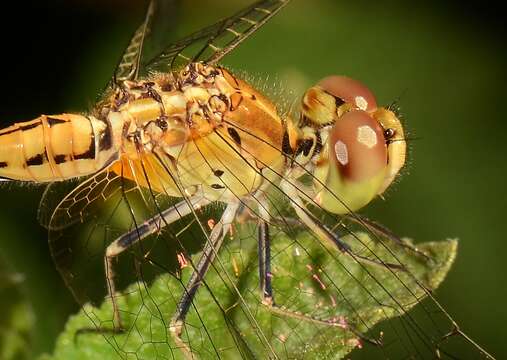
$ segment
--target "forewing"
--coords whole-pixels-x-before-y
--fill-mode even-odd
[[[156,71],[161,72],[175,71],[180,69],[190,63],[200,61],[212,65],[216,64],[225,56],[234,49],[242,42],[261,27],[286,5],[288,4],[289,0],[263,0],[255,3],[232,16],[200,30],[170,45],[154,58],[147,62],[143,70],[148,73]]]
[[[155,0],[150,0],[144,21],[136,30],[130,40],[129,44],[122,55],[120,60],[109,83],[108,88],[115,88],[119,82],[127,80],[135,80],[137,77],[139,72],[140,64],[144,43],[147,36],[150,32],[152,21],[156,10]]]
[[[148,53],[157,53],[165,47],[153,32],[168,32],[175,23],[178,1],[174,0],[150,0],[146,12],[144,20],[135,31],[131,38],[120,59],[108,84],[107,88],[113,88],[123,81],[128,80],[137,80],[141,66],[142,58]]]

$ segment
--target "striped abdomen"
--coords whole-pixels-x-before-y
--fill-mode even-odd
[[[101,120],[94,117],[72,114],[61,114],[59,115],[43,115],[31,121],[19,123],[13,125],[0,131],[0,177],[16,180],[40,182],[45,182],[62,180],[94,173],[104,167],[117,156],[120,141],[117,134],[121,134],[121,126],[118,132],[118,126],[113,127],[109,120]]]

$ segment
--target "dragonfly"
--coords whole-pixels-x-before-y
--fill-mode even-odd
[[[368,344],[388,358],[391,344],[383,338],[383,331],[372,331],[374,323],[346,291],[360,291],[380,320],[402,315],[401,325],[407,339],[401,346],[404,357],[434,358],[447,355],[442,345],[450,338],[462,338],[484,357],[492,357],[465,335],[432,296],[431,287],[418,279],[403,260],[404,253],[423,263],[434,261],[426,252],[402,240],[382,226],[356,213],[381,194],[395,181],[406,160],[406,140],[402,123],[393,108],[378,106],[373,92],[361,82],[344,76],[328,76],[304,92],[298,105],[284,108],[240,76],[220,65],[220,61],[281,11],[290,0],[259,0],[236,14],[162,47],[158,54],[146,59],[145,50],[156,17],[170,18],[168,0],[150,1],[144,21],[133,35],[101,99],[89,113],[44,115],[0,130],[0,176],[7,181],[24,181],[49,184],[40,203],[39,220],[48,230],[51,253],[60,274],[77,300],[82,303],[106,297],[111,306],[111,317],[95,327],[99,333],[108,328],[118,336],[133,332],[137,325],[125,305],[128,274],[135,273],[141,284],[156,272],[170,272],[181,285],[182,293],[166,301],[175,306],[165,327],[168,331],[167,349],[176,348],[185,357],[221,358],[239,354],[244,357],[293,357],[292,351],[311,354],[324,347],[330,357],[341,341],[349,350]],[[191,324],[187,317],[198,311],[199,296],[206,290],[224,324],[218,336],[207,326]],[[251,239],[255,240],[255,268],[259,287],[254,303],[246,299],[251,291],[243,289],[237,280],[254,273],[241,250]],[[425,327],[437,332],[437,324],[425,325],[407,312],[427,296],[437,310],[422,308],[426,321],[434,322],[432,310],[443,316],[449,327],[434,338]],[[384,281],[388,278],[399,285],[411,300],[401,301]],[[234,295],[235,301],[225,306],[218,298],[218,285]],[[282,274],[297,281],[298,292],[282,287]],[[308,275],[303,280],[300,270],[286,268],[300,257]],[[307,294],[315,300],[309,309],[296,301]],[[261,308],[274,315],[267,326],[258,314]],[[333,283],[338,267],[348,279],[343,284]],[[361,275],[377,285],[375,289],[362,285]],[[172,269],[165,263],[167,253],[174,253]],[[241,312],[244,322],[230,317],[231,311]],[[340,307],[349,307],[350,317],[340,316]],[[304,336],[305,327],[324,333]],[[324,262],[312,254],[311,247],[317,247]],[[231,245],[228,236],[241,239],[241,244]],[[289,325],[277,333],[277,320]],[[370,235],[375,241],[365,240],[356,229]],[[223,337],[230,337],[232,342],[222,345]],[[289,349],[294,337],[298,345]],[[291,244],[280,250],[285,240]],[[386,315],[390,309],[398,315]],[[209,350],[198,344],[210,344]]]

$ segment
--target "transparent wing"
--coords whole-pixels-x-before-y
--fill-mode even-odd
[[[164,48],[161,52],[155,50],[158,54],[142,66],[143,59],[145,55],[146,40],[150,36],[154,22],[171,24],[175,23],[174,15],[175,9],[174,0],[150,0],[144,21],[135,31],[116,68],[113,76],[109,82],[107,88],[115,88],[120,81],[137,79],[141,71],[147,73],[154,71],[163,71],[178,70],[193,61],[201,61],[213,64],[218,63],[221,59],[262,26],[284,6],[290,1],[282,0],[259,1],[230,17],[198,31],[166,47],[156,43],[155,48]],[[158,26],[158,31],[167,31],[169,26]]]
[[[156,0],[151,0],[149,3],[144,21],[136,30],[131,38],[129,43],[121,57],[114,71],[113,76],[106,87],[106,89],[114,89],[119,82],[127,80],[136,80],[139,73],[140,66],[145,40],[150,32],[153,19],[156,9]]]
[[[150,0],[146,11],[145,20],[141,23],[132,36],[114,71],[113,75],[106,88],[115,88],[119,82],[127,80],[136,80],[139,74],[141,67],[141,62],[146,53],[146,48],[156,47],[150,50],[158,52],[164,47],[157,43],[156,36],[153,36],[152,31],[155,27],[155,31],[164,32],[170,31],[170,27],[176,23],[175,16],[177,4],[177,0]],[[146,44],[147,39],[151,40]]]
[[[86,179],[80,183],[72,180],[63,182],[56,182],[48,185],[42,197],[38,211],[38,219],[40,224],[49,230],[62,230],[78,222],[83,222],[94,210],[98,206],[106,201],[120,189],[118,185],[119,177],[117,174],[106,169]]]
[[[137,79],[145,39],[149,33],[156,8],[154,0],[150,0],[144,21],[137,29],[133,35],[129,43],[118,64],[111,81],[113,85],[120,81],[131,80]]]
[[[95,282],[90,279],[97,276],[101,281],[104,277],[101,264],[91,260],[103,257],[105,244],[111,241],[109,233],[114,237],[114,230],[118,225],[119,218],[111,216],[117,212],[122,198],[122,193],[129,193],[135,188],[115,173],[107,169],[80,182],[67,182],[50,184],[44,194],[39,209],[39,222],[48,229],[50,251],[57,268],[69,289],[79,303],[83,304],[91,299],[99,299],[105,296],[105,288],[102,281]],[[94,283],[102,286],[92,288],[88,285]],[[125,217],[123,221],[128,221],[129,217]],[[97,235],[99,228],[101,234]]]
[[[149,72],[156,71],[165,72],[177,70],[192,62],[201,61],[210,64],[216,64],[225,56],[247,38],[261,27],[286,5],[288,4],[289,0],[261,0],[244,9],[232,16],[200,30],[170,45],[159,54],[145,64],[143,71]]]
[[[144,175],[133,168],[123,169],[124,165],[129,166],[128,161],[125,164],[118,162],[81,182],[67,182],[51,184],[46,190],[39,208],[39,222],[48,229],[50,250],[56,266],[67,285],[79,303],[102,300],[107,293],[104,269],[104,258],[108,245],[120,236],[138,227],[146,220],[151,218],[171,203],[172,198],[158,196],[149,189],[141,187],[136,180]],[[140,261],[146,254],[144,248],[133,246],[128,252],[131,259],[123,268],[123,273],[119,269],[120,284],[124,285],[139,281],[139,275],[133,270],[134,266],[132,261]],[[168,231],[167,236],[173,235]],[[128,170],[129,176],[125,174]]]
[[[229,358],[301,358],[301,353],[324,358],[341,358],[351,351],[368,354],[373,358],[434,358],[442,340],[453,325],[432,297],[431,290],[438,286],[452,264],[456,243],[422,244],[417,252],[379,228],[358,220],[352,223],[324,211],[309,199],[304,202],[311,216],[350,247],[352,254],[326,243],[294,214],[294,201],[273,179],[273,174],[282,175],[275,167],[259,172],[258,165],[267,165],[262,158],[254,158],[246,146],[252,140],[259,146],[273,146],[246,129],[230,124],[231,130],[220,129],[206,137],[193,140],[176,158],[161,158],[161,172],[154,171],[155,166],[148,158],[142,162],[144,171],[133,171],[134,166],[125,161],[124,169],[109,169],[89,179],[58,201],[49,221],[51,251],[59,270],[79,301],[102,300],[107,292],[105,276],[104,255],[112,242],[127,233],[137,236],[142,230],[146,221],[171,206],[173,200],[162,191],[155,193],[151,190],[162,177],[205,183],[207,173],[225,190],[237,195],[252,186],[251,172],[271,184],[269,188],[242,199],[242,210],[202,282],[184,322],[181,343],[176,342],[169,331],[169,322],[180,304],[180,296],[193,290],[186,285],[201,256],[200,252],[224,207],[215,202],[210,208],[195,208],[193,215],[158,229],[114,260],[116,299],[125,329],[122,333],[105,333],[112,352],[148,359],[155,351],[159,358],[183,358],[185,347],[195,356],[204,359]],[[84,307],[86,315],[93,323],[97,334],[85,336],[92,341],[104,341],[104,329],[112,329],[113,313],[110,298],[99,308]],[[270,214],[268,247],[260,241],[260,217],[264,210]],[[387,263],[403,263],[403,270],[390,268]],[[271,297],[262,296],[269,278]],[[464,346],[463,338],[452,336],[458,345]],[[239,136],[242,141],[240,146],[233,140]],[[150,181],[141,188],[143,178]],[[46,198],[56,193],[48,190]],[[138,179],[132,183],[125,178]],[[175,163],[179,168],[170,170]]]

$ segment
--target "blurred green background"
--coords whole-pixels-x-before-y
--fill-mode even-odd
[[[226,59],[226,64],[272,82],[280,82],[299,96],[304,89],[328,74],[344,74],[362,80],[376,93],[380,105],[398,100],[409,134],[410,157],[402,178],[388,193],[386,201],[378,200],[364,212],[401,235],[424,241],[460,238],[459,256],[446,282],[436,293],[440,301],[469,335],[500,359],[506,355],[507,285],[505,225],[507,161],[504,135],[507,130],[505,107],[507,99],[507,54],[504,21],[494,7],[485,10],[458,2],[428,1],[420,5],[399,1],[382,1],[294,0],[285,10]],[[111,74],[119,55],[142,16],[144,5],[142,1],[60,1],[34,3],[14,2],[9,21],[0,23],[3,36],[0,122],[2,126],[47,114],[68,111],[84,111],[91,105]],[[0,185],[0,252],[10,268],[24,277],[22,287],[34,310],[36,321],[32,336],[33,355],[50,350],[67,317],[78,309],[55,270],[48,251],[45,231],[37,224],[36,211],[43,188],[37,185]],[[183,1],[175,16],[167,19],[176,37],[234,12],[249,1]]]

